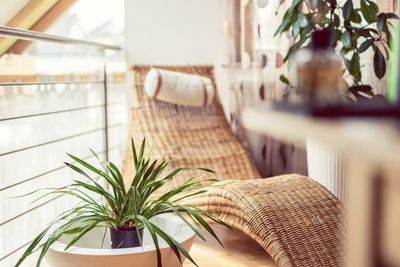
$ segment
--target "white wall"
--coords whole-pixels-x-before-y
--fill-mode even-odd
[[[222,29],[222,5],[220,0],[126,0],[126,47],[129,64],[196,64],[221,63],[225,61],[226,55],[226,48],[224,35]]]

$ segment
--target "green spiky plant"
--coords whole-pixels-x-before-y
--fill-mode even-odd
[[[142,227],[146,227],[154,243],[156,250],[158,266],[162,267],[161,256],[157,236],[165,240],[172,249],[177,258],[182,262],[181,254],[197,266],[194,260],[181,244],[149,220],[158,215],[168,213],[174,214],[190,227],[199,238],[206,240],[194,223],[200,228],[202,227],[221,243],[217,236],[204,218],[208,218],[220,224],[227,226],[224,222],[215,217],[209,212],[193,206],[181,204],[181,200],[206,193],[204,187],[200,186],[195,176],[182,184],[168,191],[159,190],[165,185],[172,180],[181,172],[192,168],[180,167],[174,169],[166,174],[164,172],[171,162],[165,157],[158,159],[152,159],[150,152],[145,156],[146,143],[144,138],[138,152],[132,138],[132,155],[136,172],[130,185],[126,189],[123,176],[116,165],[110,162],[102,163],[94,151],[90,150],[99,161],[100,169],[75,156],[68,154],[68,156],[77,163],[65,163],[72,170],[85,177],[87,181],[74,180],[74,183],[68,186],[51,190],[40,197],[41,198],[51,195],[68,195],[79,200],[79,204],[72,208],[62,213],[55,219],[34,239],[16,264],[18,266],[30,255],[37,251],[41,251],[35,266],[40,266],[44,256],[52,244],[64,236],[71,236],[71,240],[65,247],[65,251],[73,245],[88,232],[97,227],[106,227],[114,229],[138,229]],[[90,174],[104,179],[106,185],[102,185],[97,178],[92,178]],[[201,172],[214,172],[208,169],[199,168]]]

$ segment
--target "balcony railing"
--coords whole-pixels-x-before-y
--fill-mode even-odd
[[[119,161],[123,152],[128,117],[127,88],[124,79],[125,73],[110,73],[106,60],[98,67],[99,71],[89,73],[53,75],[42,75],[38,74],[5,76],[0,76],[0,266],[13,266],[27,245],[40,230],[60,212],[74,204],[62,197],[49,198],[41,202],[30,204],[34,197],[13,198],[43,187],[58,187],[70,184],[74,178],[62,162],[68,161],[65,151],[93,162],[94,158],[89,152],[89,148],[94,149],[103,160]],[[42,41],[77,46],[89,46],[99,50],[122,50],[119,46],[95,42],[0,26],[0,36],[35,41]]]

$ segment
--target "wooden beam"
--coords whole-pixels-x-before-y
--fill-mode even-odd
[[[58,0],[31,0],[5,25],[7,26],[14,27],[22,29],[30,29],[48,10],[58,2]],[[12,38],[0,38],[0,56],[4,54],[17,40]]]
[[[30,29],[34,31],[44,32],[46,30],[58,20],[77,0],[60,0],[46,12]],[[20,54],[26,50],[33,42],[25,40],[17,40],[13,45],[13,46],[9,48],[7,52],[16,54]]]

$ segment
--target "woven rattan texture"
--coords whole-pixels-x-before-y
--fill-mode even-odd
[[[316,182],[306,177],[294,174],[265,179],[255,179],[260,177],[249,154],[235,138],[226,122],[222,108],[217,98],[214,104],[203,108],[184,107],[149,99],[144,95],[143,80],[150,66],[134,66],[132,70],[134,79],[133,90],[134,105],[132,112],[130,134],[137,142],[143,137],[155,137],[157,145],[156,154],[161,155],[169,153],[173,160],[172,165],[200,166],[212,168],[217,171],[217,177],[224,181],[208,187],[208,193],[204,196],[189,200],[190,204],[212,210],[216,215],[234,228],[241,230],[259,243],[271,256],[279,266],[320,267],[328,266],[339,267],[344,265],[343,245],[344,231],[342,226],[343,218],[343,207],[336,197]],[[214,79],[212,66],[161,67],[161,68],[203,75]],[[124,178],[132,177],[134,171],[129,145],[126,150],[123,167]],[[175,182],[180,183],[188,177],[182,176]],[[180,146],[171,153],[174,145]]]
[[[343,250],[344,230],[342,225],[343,219],[343,209],[338,199],[318,183],[309,178],[295,174],[290,174],[267,179],[256,179],[236,181],[224,181],[220,185],[209,188],[207,197],[199,198],[189,201],[194,205],[207,209],[214,210],[216,215],[230,225],[246,233],[260,244],[276,262],[280,266],[329,266],[336,267],[345,265]]]
[[[134,82],[133,91],[134,105],[132,109],[130,133],[138,144],[142,138],[154,139],[157,147],[155,155],[160,156],[168,153],[172,160],[171,166],[185,166],[210,168],[217,172],[214,178],[231,179],[261,178],[250,155],[237,140],[233,133],[231,132],[218,98],[215,99],[214,103],[205,107],[191,107],[167,103],[151,99],[145,95],[143,85],[145,76],[150,66],[133,66],[133,73]],[[189,67],[169,67],[166,69],[201,75],[209,77],[214,81],[213,66],[191,66]],[[130,148],[127,147],[123,170],[125,177],[132,177],[134,171]],[[187,173],[180,178],[185,179],[194,173]],[[175,181],[180,183],[183,181]]]

